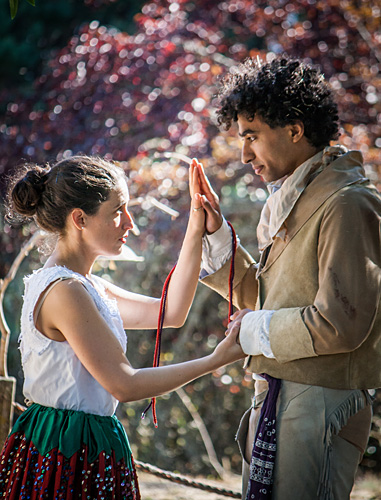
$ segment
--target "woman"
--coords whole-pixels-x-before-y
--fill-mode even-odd
[[[99,158],[76,156],[58,163],[51,168],[29,167],[10,185],[8,199],[11,214],[32,217],[44,231],[58,235],[56,246],[43,268],[25,278],[25,291],[21,322],[20,346],[25,379],[24,394],[30,406],[17,421],[0,455],[0,497],[12,500],[25,498],[72,499],[139,499],[140,495],[131,451],[124,430],[114,415],[118,401],[126,402],[157,396],[175,389],[200,376],[241,358],[243,354],[233,335],[228,335],[211,354],[202,358],[174,365],[134,370],[125,355],[126,341],[124,329],[150,329],[156,327],[160,300],[126,291],[92,274],[92,266],[99,255],[114,256],[120,253],[133,224],[128,209],[129,196],[125,176],[118,166]],[[191,211],[187,230],[177,264],[169,286],[164,326],[178,327],[184,323],[196,289],[201,256],[201,241],[205,223],[196,171],[198,163],[195,159],[190,168]]]

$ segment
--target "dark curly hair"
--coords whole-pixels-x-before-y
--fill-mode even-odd
[[[299,60],[290,58],[286,56],[280,56],[264,64],[258,59],[247,59],[222,79],[218,95],[219,101],[219,108],[217,112],[218,124],[227,130],[231,127],[232,121],[236,121],[240,113],[250,120],[256,115],[261,117],[271,128],[282,127],[300,120],[304,125],[304,132],[307,139],[314,147],[320,148],[328,145],[330,141],[338,138],[338,111],[330,88],[319,70]]]
[[[89,215],[94,215],[102,203],[107,200],[111,192],[118,184],[118,180],[124,176],[124,171],[115,164],[98,157],[92,157],[81,155],[62,160],[53,166],[41,166],[33,164],[27,164],[18,169],[8,185],[6,200],[6,219],[10,222],[22,222],[31,218],[46,232],[64,235],[67,217],[72,209],[79,208]]]

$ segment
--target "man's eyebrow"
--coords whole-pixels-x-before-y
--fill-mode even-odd
[[[243,132],[238,134],[240,137],[244,137],[249,134],[252,134],[259,133],[255,130],[251,129],[245,129]]]

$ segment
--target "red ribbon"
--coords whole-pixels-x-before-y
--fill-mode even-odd
[[[161,298],[156,337],[155,349],[154,354],[153,367],[158,367],[160,362],[161,343],[163,326],[164,324],[165,310],[169,284],[171,278],[176,266],[176,264],[172,269],[167,277],[163,286]],[[232,256],[230,265],[229,280],[229,304],[228,323],[231,321],[230,318],[233,313],[233,292],[234,270],[234,262],[237,246],[236,233],[231,223],[228,220],[227,222],[231,230],[232,242]],[[155,427],[157,428],[158,424],[156,412],[156,397],[153,397],[148,405],[142,413],[141,418],[144,418],[151,407],[152,407],[153,421]]]

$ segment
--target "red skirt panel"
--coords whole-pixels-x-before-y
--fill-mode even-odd
[[[85,445],[68,459],[56,448],[41,456],[32,442],[28,442],[23,433],[17,432],[10,435],[7,440],[0,456],[0,499],[15,500],[60,500],[141,500],[135,468],[132,458],[132,468],[127,467],[124,457],[116,462],[114,450],[109,454],[102,451],[94,461],[90,463],[87,458],[89,449]]]

